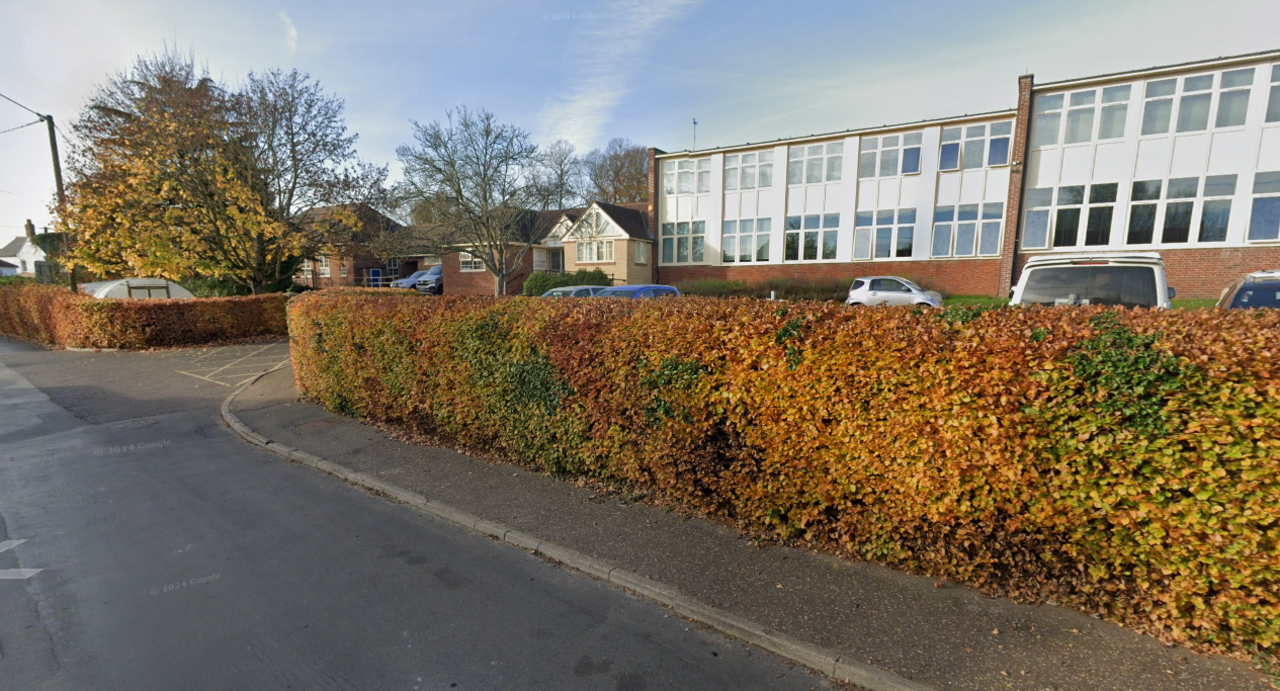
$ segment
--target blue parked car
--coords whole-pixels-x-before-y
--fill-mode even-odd
[[[624,285],[608,288],[596,294],[597,297],[609,298],[642,299],[665,297],[675,297],[680,295],[679,290],[673,286],[661,285]]]

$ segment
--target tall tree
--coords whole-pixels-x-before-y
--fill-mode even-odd
[[[398,157],[404,167],[404,183],[419,199],[436,201],[430,207],[439,226],[447,230],[435,253],[466,251],[474,256],[495,276],[495,294],[504,295],[508,278],[518,270],[525,256],[555,220],[547,212],[549,197],[546,187],[540,183],[541,157],[527,132],[515,126],[498,122],[493,114],[484,110],[472,111],[464,106],[448,113],[445,120],[423,125],[413,121],[415,142],[398,147]]]
[[[178,279],[195,274],[226,278],[259,293],[279,285],[294,273],[301,258],[336,241],[332,218],[354,218],[354,214],[333,214],[321,228],[303,214],[315,205],[380,201],[387,171],[361,162],[354,153],[355,136],[346,133],[341,99],[327,94],[306,75],[276,71],[250,75],[242,89],[232,91],[215,81],[189,57],[168,51],[162,55],[138,57],[133,67],[102,84],[74,125],[78,141],[72,150],[67,203],[60,212],[60,223],[74,238],[73,260],[101,274],[143,274]]]
[[[596,148],[583,157],[582,163],[586,180],[586,197],[590,200],[616,204],[644,202],[648,200],[648,154],[646,148],[623,138],[615,138],[602,150]]]
[[[541,152],[538,176],[540,184],[544,187],[550,204],[557,209],[564,209],[580,205],[582,198],[582,162],[575,152],[574,146],[562,138],[543,148]]]

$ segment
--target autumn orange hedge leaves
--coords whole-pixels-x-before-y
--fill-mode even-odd
[[[0,335],[46,346],[135,349],[213,344],[286,337],[285,304],[289,296],[280,294],[227,298],[208,298],[185,300],[132,300],[98,299],[70,292],[67,288],[21,282],[0,285]]]
[[[559,474],[594,476],[644,485],[780,537],[1029,599],[1059,601],[1164,637],[1242,656],[1270,652],[1280,633],[1277,540],[1280,511],[1280,318],[1275,311],[1108,311],[1101,308],[968,310],[848,309],[841,305],[691,298],[665,301],[424,298],[343,289],[300,297],[289,308],[295,375],[305,395],[333,410],[444,435]]]

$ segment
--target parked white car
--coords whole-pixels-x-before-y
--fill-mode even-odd
[[[1033,257],[1026,262],[1018,283],[1013,290],[1011,304],[1070,305],[1118,305],[1127,307],[1170,308],[1175,291],[1167,285],[1165,270],[1161,257],[1156,253],[1132,253],[1128,254],[1076,254]]]
[[[893,306],[902,305],[925,305],[933,307],[941,307],[942,295],[935,291],[927,291],[905,278],[894,276],[857,277],[851,286],[846,301],[847,305],[866,305],[870,306],[881,305]]]

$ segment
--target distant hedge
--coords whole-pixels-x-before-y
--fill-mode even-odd
[[[136,349],[225,343],[287,336],[285,305],[288,297],[281,294],[239,297],[180,300],[136,300],[98,299],[70,292],[67,288],[27,283],[0,284],[0,335],[47,346]]]
[[[1103,308],[849,309],[839,305],[714,299],[539,301],[452,297],[432,301],[351,291],[328,291],[296,298],[288,310],[296,378],[305,396],[335,411],[447,436],[559,474],[617,479],[645,485],[732,519],[746,528],[1014,596],[1058,601],[1173,640],[1242,657],[1273,654],[1280,631],[1280,313],[1273,311],[1109,311]]]
[[[554,273],[538,271],[531,274],[523,284],[522,293],[528,296],[540,296],[554,288],[579,285],[592,285],[607,286],[612,285],[612,278],[601,269],[581,269],[574,272],[564,273]]]

